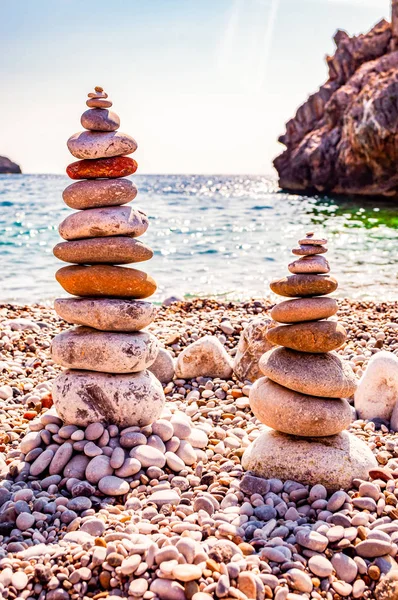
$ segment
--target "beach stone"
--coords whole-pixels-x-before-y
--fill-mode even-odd
[[[392,543],[381,539],[371,538],[362,541],[354,547],[358,556],[365,558],[375,558],[381,556],[387,555],[392,551],[393,547]]]
[[[320,245],[316,245],[304,244],[306,245],[301,245],[299,246],[301,247],[292,249],[292,253],[295,255],[302,256],[309,256],[322,254],[327,252],[327,249]]]
[[[132,158],[121,156],[116,157],[95,159],[96,160],[86,159],[69,164],[66,170],[67,175],[72,179],[77,180],[85,179],[114,178],[125,177],[131,175],[136,171],[138,166],[136,161]]]
[[[331,560],[333,567],[336,572],[337,577],[347,583],[350,583],[354,581],[357,575],[358,571],[358,567],[355,561],[350,557],[341,552],[336,552],[333,556]]]
[[[119,447],[114,448],[114,449],[110,458],[110,464],[113,469],[119,469],[123,464],[125,460],[125,453],[123,449]]]
[[[71,208],[77,210],[122,205],[134,200],[137,194],[137,189],[131,180],[120,178],[116,179],[92,180],[79,181],[70,185],[64,190],[62,195],[65,203]]]
[[[262,373],[274,382],[300,393],[330,398],[350,398],[354,393],[357,386],[357,379],[349,363],[341,358],[337,353],[320,353],[314,354],[298,352],[284,347],[278,347],[264,354],[260,359],[259,366]]]
[[[100,455],[95,457],[91,459],[86,468],[86,472],[85,473],[87,481],[92,484],[97,484],[99,480],[106,476],[112,475],[113,471],[112,467],[110,465],[110,458],[104,455]]]
[[[120,125],[120,118],[115,112],[102,108],[98,108],[96,109],[89,109],[84,112],[81,117],[81,125],[86,129],[92,131],[99,131],[104,132],[111,131],[116,131]]]
[[[328,577],[333,573],[334,568],[332,564],[326,557],[319,554],[317,554],[309,558],[308,565],[312,573],[313,573],[319,577],[323,578]]]
[[[25,590],[28,584],[28,577],[24,571],[17,571],[13,573],[11,580],[11,584],[15,589],[20,590]]]
[[[54,452],[50,449],[46,449],[41,453],[35,461],[31,464],[29,472],[31,476],[35,477],[45,471],[51,462],[54,455]]]
[[[35,522],[35,518],[32,514],[26,513],[22,513],[20,514],[19,514],[16,520],[16,527],[22,531],[25,531],[33,526]]]
[[[104,521],[101,519],[91,519],[88,521],[86,521],[81,525],[80,530],[88,533],[94,537],[100,537],[104,534],[106,527]]]
[[[99,96],[94,96],[96,97],[91,97],[86,101],[86,105],[91,108],[109,108],[112,106],[112,102],[108,99],[107,99],[103,96],[97,97]]]
[[[379,582],[376,587],[374,591],[376,600],[396,600],[398,597],[398,569],[391,569]],[[357,598],[361,598],[363,596],[354,596]]]
[[[34,449],[40,447],[42,440],[40,431],[30,431],[22,438],[20,445],[20,449],[22,453],[27,454]]]
[[[110,496],[125,495],[129,490],[129,483],[120,478],[112,475],[108,475],[100,479],[98,483],[98,489],[104,494]]]
[[[161,347],[154,362],[148,367],[149,369],[161,383],[168,383],[173,381],[174,376],[175,372],[174,365],[174,361],[169,351]]]
[[[366,369],[360,380],[354,397],[355,407],[359,418],[364,419],[368,419],[379,418],[389,420],[391,419],[391,428],[396,431],[398,430],[398,409],[396,409],[398,397],[398,358],[393,352],[381,351],[372,356],[369,361]]]
[[[130,449],[134,447],[139,445],[143,445],[147,444],[147,440],[146,436],[142,433],[138,431],[129,431],[126,433],[121,432],[120,445],[124,448]]]
[[[157,309],[152,303],[144,301],[113,298],[64,298],[55,300],[54,305],[55,310],[60,317],[69,323],[90,327],[104,331],[118,331],[123,332],[138,331],[148,326],[156,317]]]
[[[77,212],[71,214],[59,224],[59,234],[66,240],[76,240],[84,238],[98,238],[110,236],[120,236],[139,237],[147,230],[149,222],[147,216],[141,211],[128,206],[113,206],[109,207],[95,208]]]
[[[53,387],[53,400],[59,414],[66,424],[74,424],[80,426],[86,426],[97,421],[110,423],[123,427],[148,425],[158,418],[162,411],[165,401],[163,390],[159,381],[148,371],[118,375],[105,373],[75,370],[67,370],[55,379]]]
[[[177,579],[180,581],[186,582],[198,579],[202,576],[202,569],[198,565],[192,564],[177,564],[172,570],[172,574],[173,578]]]
[[[272,343],[286,347],[297,351],[315,353],[325,353],[340,347],[345,341],[347,337],[347,333],[342,325],[334,321],[316,321],[312,322],[297,323],[289,325],[283,325],[275,327],[267,332],[267,339]]]
[[[224,379],[229,379],[232,375],[232,359],[216,336],[206,335],[191,344],[180,353],[177,359],[175,372],[178,378],[189,379],[199,377],[218,377]]]
[[[338,304],[333,298],[319,297],[311,298],[300,298],[281,302],[273,307],[270,314],[275,321],[283,323],[291,323],[324,319],[332,316],[338,311]]]
[[[76,327],[60,333],[53,338],[51,346],[51,356],[55,363],[67,368],[94,371],[103,371],[109,373],[131,373],[145,370],[154,362],[159,350],[159,341],[155,336],[147,332],[124,333],[99,331],[88,327]]]
[[[328,538],[316,531],[307,528],[297,531],[296,536],[296,542],[303,547],[311,550],[315,552],[323,552],[326,548],[328,544]]]
[[[152,424],[152,434],[159,436],[163,442],[166,442],[172,438],[174,434],[174,429],[172,424],[168,420],[164,419],[159,419]]]
[[[147,501],[155,503],[159,507],[167,504],[176,505],[180,503],[180,497],[176,490],[166,489],[162,490],[155,491],[148,497]]]
[[[192,430],[191,424],[185,415],[185,414],[180,412],[180,413],[175,414],[171,417],[170,422],[173,428],[174,434],[176,436],[181,440],[187,440],[191,434]]]
[[[102,423],[98,422],[93,422],[88,425],[85,432],[85,436],[86,440],[92,441],[97,440],[101,437],[104,432],[104,427]]]
[[[332,436],[349,426],[351,419],[351,409],[349,403],[343,399],[333,399],[304,395],[286,388],[264,377],[256,381],[253,385],[250,392],[250,406],[254,414],[262,423],[279,431],[292,435],[298,435],[307,437]]]
[[[49,467],[49,474],[52,475],[61,473],[70,460],[72,456],[73,452],[73,447],[71,443],[66,442],[61,445],[55,453]]]
[[[91,459],[83,454],[79,454],[74,456],[73,456],[64,469],[63,476],[69,479],[73,478],[81,480],[84,479],[87,466]]]
[[[353,479],[367,479],[369,470],[376,467],[377,463],[376,459],[366,443],[346,431],[334,436],[319,438],[303,438],[291,436],[267,428],[245,451],[242,458],[242,465],[244,469],[249,471],[259,477],[296,481],[306,485],[323,484],[327,490],[332,491],[340,489],[351,489]]]
[[[127,264],[141,262],[151,259],[153,255],[153,250],[138,240],[127,237],[117,236],[113,237],[99,238],[92,238],[62,242],[56,245],[53,250],[54,255],[60,260],[70,263],[83,264]]]
[[[327,239],[325,238],[314,238],[313,235],[314,235],[312,232],[308,234],[307,233],[306,238],[299,239],[299,244],[302,245],[326,245],[327,243]]]
[[[130,135],[117,131],[105,132],[87,131],[83,131],[74,134],[68,139],[67,144],[69,151],[75,158],[82,159],[95,159],[129,155],[137,149],[137,143]]]
[[[121,478],[131,477],[140,471],[141,467],[141,463],[134,458],[128,457],[130,458],[126,458],[122,466],[115,471],[115,475]]]
[[[56,272],[56,279],[67,292],[73,295],[87,297],[105,296],[134,299],[143,299],[149,297],[156,291],[157,287],[156,283],[149,275],[142,271],[130,268],[106,265],[78,266],[73,266],[63,267]]]
[[[328,275],[297,274],[285,277],[281,279],[272,281],[270,285],[271,290],[275,293],[282,296],[293,297],[320,296],[332,293],[337,289],[338,285],[337,281],[332,277]]]
[[[157,467],[161,469],[165,466],[166,462],[165,454],[156,448],[147,445],[143,446],[136,446],[131,449],[130,453],[130,457],[136,459],[141,463],[142,467],[147,468],[153,466]]]
[[[277,324],[270,319],[262,317],[258,317],[250,322],[243,330],[240,336],[233,364],[233,369],[238,379],[242,381],[249,381],[253,382],[257,379],[262,376],[259,366],[259,361],[262,355],[273,347],[273,344],[267,340],[266,334],[270,328]]]
[[[173,580],[157,578],[152,581],[149,588],[150,591],[160,598],[160,600],[186,600],[183,586],[178,582]]]
[[[312,256],[305,256],[292,262],[288,266],[289,271],[294,274],[324,274],[329,273],[330,269],[329,263],[323,256],[319,255]]]

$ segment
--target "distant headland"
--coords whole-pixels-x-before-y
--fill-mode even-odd
[[[6,157],[2,156],[0,156],[0,174],[21,174],[22,172],[21,167]]]

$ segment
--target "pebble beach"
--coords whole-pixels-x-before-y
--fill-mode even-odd
[[[51,308],[38,305],[19,306],[8,304],[0,306],[0,395],[1,399],[0,442],[2,480],[0,486],[0,592],[4,598],[63,600],[83,598],[138,598],[168,600],[209,600],[215,598],[297,600],[301,598],[389,598],[395,582],[387,577],[378,585],[380,577],[396,565],[398,530],[398,486],[398,434],[389,431],[388,422],[353,420],[348,430],[366,443],[375,456],[379,467],[372,470],[370,482],[354,480],[352,490],[329,493],[323,485],[305,486],[294,481],[264,480],[245,473],[240,463],[244,451],[265,428],[252,414],[249,405],[250,382],[219,378],[177,379],[163,383],[167,404],[159,420],[144,428],[94,427],[67,429],[52,411],[51,383],[61,370],[50,358],[51,339],[68,327]],[[207,334],[217,337],[230,355],[234,356],[241,331],[255,316],[268,316],[273,304],[263,298],[240,303],[222,303],[208,298],[162,306],[148,329],[175,358],[190,344]],[[349,362],[359,378],[371,357],[383,349],[398,355],[398,303],[340,300],[338,316],[349,336],[338,352]],[[67,464],[94,461],[90,481],[62,473],[49,473],[42,460],[46,452],[71,445]],[[108,447],[128,449],[130,473],[123,476],[125,486],[112,497],[115,471],[101,471]]]

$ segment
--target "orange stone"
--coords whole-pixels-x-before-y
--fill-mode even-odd
[[[157,287],[156,283],[149,275],[142,271],[130,268],[106,265],[95,265],[91,266],[70,266],[59,269],[56,274],[56,279],[67,292],[75,296],[92,297],[114,297],[140,299],[149,297],[154,293]]]
[[[75,180],[86,179],[109,178],[116,178],[129,176],[135,172],[138,166],[136,161],[131,158],[123,156],[117,156],[117,157],[94,159],[85,159],[72,163],[67,167],[66,171],[69,177]]]

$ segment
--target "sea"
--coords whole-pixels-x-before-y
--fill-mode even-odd
[[[328,258],[332,274],[339,282],[337,296],[377,301],[398,299],[398,205],[392,201],[345,199],[322,196],[297,196],[280,191],[275,180],[264,176],[139,175],[134,177],[139,193],[133,204],[149,215],[150,227],[142,239],[155,250],[152,260],[135,266],[146,271],[155,278],[159,287],[152,300],[159,302],[171,295],[188,298],[213,296],[221,300],[241,300],[270,297],[269,281],[289,275],[287,265],[293,260],[291,249],[308,230],[328,239]],[[63,175],[0,175],[0,303],[51,303],[54,298],[66,295],[54,278],[56,270],[65,265],[53,256],[52,248],[59,241],[58,224],[72,212],[62,201],[62,190],[72,182]]]

